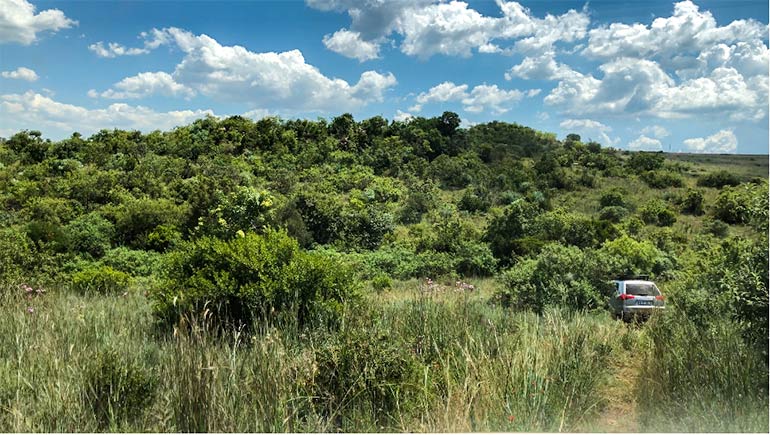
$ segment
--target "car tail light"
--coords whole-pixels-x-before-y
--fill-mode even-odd
[[[627,294],[623,294],[618,297],[622,300],[634,299],[634,295]]]
[[[656,300],[665,300],[665,296],[661,295],[657,296],[656,295]]]

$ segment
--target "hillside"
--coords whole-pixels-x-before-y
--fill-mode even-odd
[[[767,431],[768,241],[768,156],[672,154],[621,151],[570,134],[564,139],[517,124],[493,122],[463,128],[456,113],[392,123],[380,117],[357,121],[349,114],[319,121],[209,117],[166,132],[109,131],[52,142],[33,130],[0,140],[0,302],[0,348],[12,350],[0,360],[0,431],[634,431]],[[621,274],[650,274],[666,296],[667,312],[635,326],[612,320],[606,310],[610,280]]]

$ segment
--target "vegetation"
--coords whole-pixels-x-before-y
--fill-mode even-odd
[[[566,140],[516,124],[492,122],[461,129],[458,115],[447,112],[438,117],[389,122],[379,116],[358,122],[349,113],[326,121],[229,118],[206,118],[167,132],[106,131],[52,142],[36,131],[22,131],[0,142],[0,349],[0,431],[242,432],[411,431],[768,431],[768,189],[766,156],[698,156],[622,152],[569,134]],[[667,297],[667,311],[638,326],[612,320],[605,309],[612,290],[607,281],[620,274],[649,274]]]

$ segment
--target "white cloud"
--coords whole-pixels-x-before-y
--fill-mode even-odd
[[[758,77],[747,80],[732,68],[717,68],[709,76],[684,81],[678,84],[654,61],[630,58],[621,58],[601,65],[599,69],[603,74],[601,79],[578,73],[561,81],[544,100],[546,104],[559,107],[572,114],[609,113],[637,114],[663,118],[684,118],[709,114],[721,117],[727,112],[731,120],[757,120],[767,115],[767,77]]]
[[[523,52],[538,52],[549,49],[558,41],[573,42],[585,37],[589,21],[588,13],[571,10],[560,16],[547,15],[543,18],[534,17],[529,10],[518,3],[501,0],[496,1],[503,16],[485,16],[462,1],[395,1],[373,0],[360,1],[344,0],[306,0],[309,6],[326,11],[347,11],[351,19],[351,29],[360,33],[360,39],[378,44],[395,32],[402,37],[400,48],[404,54],[425,58],[438,54],[468,57],[472,52],[510,54],[515,50]],[[506,40],[512,42],[512,47],[501,47],[498,43]]]
[[[611,127],[597,121],[589,119],[568,119],[560,122],[560,127],[571,132],[577,132],[584,136],[582,139],[598,140],[601,143],[607,146],[612,146],[619,142],[619,138],[611,138],[608,134],[612,131]]]
[[[57,9],[50,9],[35,13],[36,8],[26,0],[0,0],[0,43],[6,43],[15,42],[24,45],[28,45],[38,40],[38,33],[49,31],[54,32],[77,25],[77,22],[65,16],[63,12]]]
[[[374,42],[365,41],[361,39],[359,32],[353,32],[346,29],[341,29],[333,34],[324,36],[323,42],[327,49],[347,57],[359,60],[359,62],[375,59],[379,57],[379,44]]]
[[[152,95],[161,95],[165,96],[190,98],[195,95],[195,91],[185,86],[175,82],[172,76],[164,72],[145,72],[131,77],[127,77],[114,85],[114,89],[110,89],[99,94],[94,92],[89,91],[89,96],[93,96],[97,95],[103,98],[112,99],[134,99],[146,97]]]
[[[444,82],[433,87],[428,91],[419,94],[415,99],[418,103],[423,104],[434,102],[458,101],[464,98],[467,94],[468,85],[464,84],[460,85],[456,85],[452,82]]]
[[[683,142],[688,151],[698,153],[736,153],[738,141],[734,133],[730,130],[720,130],[719,132],[705,138],[692,138],[684,140]]]
[[[194,93],[218,99],[255,103],[278,110],[336,112],[355,109],[369,103],[383,101],[385,91],[398,84],[393,74],[368,71],[362,73],[357,83],[351,84],[344,80],[325,76],[314,66],[307,63],[299,49],[280,53],[271,52],[259,53],[252,52],[241,46],[223,46],[207,35],[196,35],[181,29],[169,28],[162,30],[168,44],[175,44],[185,55],[172,73],[149,73],[141,80],[136,76],[125,79],[100,94],[104,96],[126,97],[140,97],[163,93],[188,97]]]
[[[518,90],[507,90],[499,89],[497,85],[488,85],[484,84],[476,86],[469,92],[466,84],[457,85],[452,82],[444,82],[420,94],[415,99],[417,104],[408,110],[419,112],[426,103],[461,102],[465,111],[476,113],[488,111],[498,115],[509,111],[512,105],[522,99],[525,94]]]
[[[649,26],[638,23],[630,25],[622,23],[613,23],[607,26],[590,30],[588,44],[583,53],[592,57],[609,59],[620,56],[653,58],[658,57],[665,63],[675,63],[684,59],[676,59],[688,53],[697,53],[721,42],[727,43],[767,38],[767,26],[754,20],[736,20],[725,26],[719,27],[710,11],[701,12],[699,7],[690,1],[682,1],[674,5],[674,11],[671,17],[658,17]]]
[[[127,56],[144,54],[149,53],[149,50],[142,48],[128,48],[120,44],[112,42],[105,47],[103,42],[100,41],[96,43],[89,45],[88,49],[96,53],[98,57],[112,58],[122,56]]]
[[[663,149],[663,144],[657,139],[653,139],[653,138],[642,135],[628,143],[628,149],[636,151],[659,151]]]
[[[143,40],[143,47],[127,47],[119,43],[109,42],[105,47],[103,40],[88,46],[89,50],[93,51],[97,56],[107,58],[114,58],[120,56],[132,56],[146,54],[162,45],[170,43],[169,33],[163,30],[153,29],[149,32],[142,32],[139,36]]]
[[[486,111],[491,111],[494,115],[499,115],[509,111],[514,104],[523,98],[524,94],[518,90],[510,90],[508,91],[500,89],[495,85],[478,85],[471,91],[469,95],[462,99],[464,110],[473,113],[478,113]]]
[[[641,130],[642,135],[649,135],[655,138],[661,139],[669,136],[670,132],[665,128],[661,126],[657,125],[648,126]]]
[[[34,70],[24,67],[19,67],[13,71],[4,71],[0,73],[3,78],[24,80],[31,82],[38,80],[38,76]]]
[[[560,80],[580,76],[580,74],[575,72],[568,65],[557,63],[554,58],[554,53],[551,51],[536,57],[525,57],[520,64],[511,68],[505,75],[505,80],[511,80],[515,77],[526,79],[553,80]]]
[[[89,109],[79,106],[59,102],[32,91],[21,94],[8,94],[0,96],[0,128],[5,131],[12,129],[18,130],[26,128],[45,131],[48,136],[65,137],[75,131],[88,134],[107,128],[136,129],[146,131],[160,129],[164,130],[189,123],[196,119],[214,114],[211,110],[189,110],[158,112],[146,107],[116,103],[101,109]]]
[[[410,120],[414,118],[414,117],[411,113],[405,112],[400,111],[402,110],[397,110],[396,113],[393,118],[396,121],[401,122],[405,122]]]

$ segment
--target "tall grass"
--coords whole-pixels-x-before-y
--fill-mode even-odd
[[[636,390],[643,430],[693,430],[767,430],[767,405],[756,385],[767,380],[767,372],[728,326],[693,341],[688,338],[694,332],[677,318],[630,329],[604,314],[549,311],[542,316],[511,312],[488,304],[487,297],[445,289],[440,292],[414,288],[378,302],[347,307],[338,329],[302,330],[291,322],[258,325],[251,336],[237,331],[220,332],[207,326],[208,318],[187,319],[171,333],[159,333],[154,327],[148,302],[138,290],[123,296],[84,296],[48,289],[47,293],[28,300],[16,284],[7,284],[0,295],[0,432],[150,431],[217,432],[436,431],[573,431],[593,427],[608,403],[604,392],[612,381],[617,358],[632,355],[643,359]],[[691,419],[683,427],[673,424],[681,416]]]
[[[739,329],[730,320],[715,318],[707,328],[700,328],[682,314],[673,310],[666,315],[655,318],[648,327],[649,339],[639,377],[644,381],[638,383],[638,399],[643,429],[664,432],[680,431],[695,432],[768,432],[768,362],[758,350],[745,345]]]

